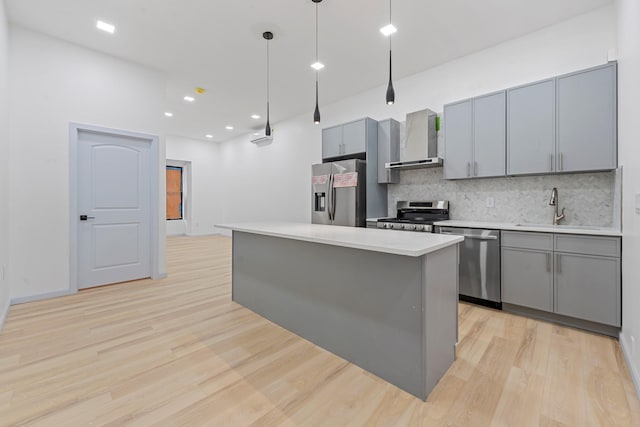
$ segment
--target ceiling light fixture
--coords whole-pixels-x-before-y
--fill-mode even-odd
[[[232,126],[228,126],[230,125],[226,126],[225,125],[225,129],[229,130],[233,130],[235,128]]]
[[[314,62],[316,63],[311,64],[311,67],[318,71],[324,68],[324,64],[323,64],[319,62]]]
[[[213,137],[213,135],[209,134],[208,134],[204,136],[207,137],[205,138],[212,139]]]
[[[385,36],[389,36],[397,31],[396,27],[392,24],[391,23],[380,29],[380,32]]]
[[[251,114],[251,118],[254,119],[260,119],[261,116],[257,114],[253,114],[252,116]]]
[[[391,46],[392,39],[391,34],[396,31],[393,31],[388,35],[389,39],[389,78],[388,85],[386,93],[386,103],[389,105],[394,104],[395,100],[395,92],[393,87],[392,76],[392,44]],[[391,27],[396,28],[391,24],[392,0],[389,0],[389,24],[386,28]]]
[[[323,0],[312,0],[315,4],[316,8],[315,15],[316,20],[315,24],[316,36],[316,63],[311,66],[316,70],[316,81],[315,88],[316,92],[315,107],[313,118],[315,124],[319,124],[321,119],[319,108],[318,93],[318,71],[325,66],[319,62],[318,57],[318,4]],[[315,65],[319,65],[319,67],[313,66]]]
[[[98,20],[96,24],[97,28],[110,34],[114,34],[115,30],[115,26],[113,25],[100,20]]]
[[[270,84],[270,72],[269,68],[270,64],[269,49],[269,41],[273,39],[274,36],[272,32],[267,31],[263,33],[263,37],[266,41],[267,49],[266,48],[267,56],[266,72],[267,82],[267,105],[266,116],[265,135],[270,137],[271,133],[271,128],[269,120],[270,118],[269,104],[270,98],[270,92],[269,88]]]
[[[166,112],[163,114],[167,117],[173,117],[173,113],[171,112]]]
[[[191,96],[185,96],[183,99],[188,102],[194,102],[195,98]]]

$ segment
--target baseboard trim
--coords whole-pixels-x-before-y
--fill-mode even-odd
[[[8,315],[10,304],[11,306],[10,300],[7,300],[7,302],[0,313],[0,332],[1,332],[4,326],[5,321]]]
[[[72,295],[78,292],[74,290],[62,290],[64,291],[59,291],[34,295],[22,297],[14,298],[11,299],[11,305],[15,305],[20,304],[37,301],[54,298]]]
[[[625,335],[621,332],[619,336],[619,340],[624,358],[631,376],[632,381],[634,385],[636,393],[640,400],[640,375],[633,362],[631,357],[630,352]]]

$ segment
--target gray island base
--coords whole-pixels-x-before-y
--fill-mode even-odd
[[[457,329],[458,242],[462,240],[458,237],[406,232],[304,224],[234,224],[219,226],[233,230],[232,300],[302,337],[424,400],[454,361]]]

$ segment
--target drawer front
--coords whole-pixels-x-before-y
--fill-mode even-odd
[[[503,231],[501,245],[506,247],[510,247],[541,250],[553,250],[553,234],[530,232],[521,232]]]
[[[621,257],[621,243],[619,237],[600,237],[592,236],[570,235],[555,235],[554,250],[560,252],[564,252],[591,255],[595,255],[617,257]]]

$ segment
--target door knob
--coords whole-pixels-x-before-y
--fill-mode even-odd
[[[80,215],[80,219],[81,221],[85,221],[89,219],[95,219],[95,217],[91,216],[84,215]]]

